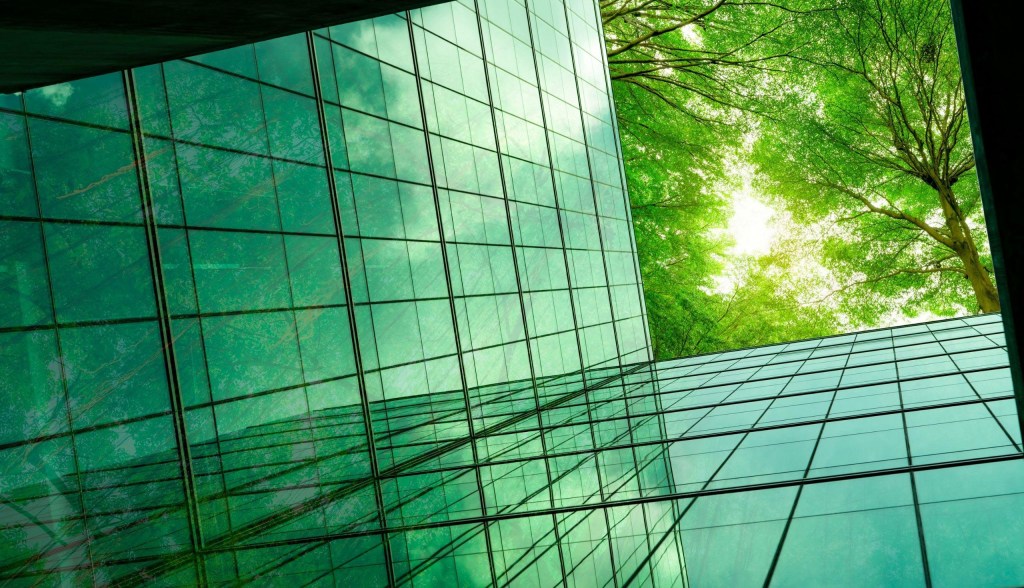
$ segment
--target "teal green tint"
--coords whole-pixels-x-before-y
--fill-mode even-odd
[[[174,138],[215,146],[231,148],[251,153],[266,154],[268,149],[259,85],[255,83],[183,61],[167,62],[164,67]],[[245,47],[238,49],[251,55],[251,47]]]
[[[436,216],[436,209],[431,190],[429,187],[405,183],[399,184],[402,215],[406,238],[421,240],[438,240],[438,228]]]
[[[408,243],[399,241],[363,240],[362,245],[365,271],[371,301],[381,301],[411,299],[415,297],[413,278],[410,272],[410,252]]]
[[[195,56],[189,60],[250,78],[257,78],[257,72],[254,50],[252,46],[241,46]]]
[[[422,119],[415,76],[388,65],[381,65],[381,76],[386,104],[387,115],[389,119],[403,124],[418,127],[422,127]]]
[[[280,224],[272,167],[269,160],[220,150],[181,145],[177,149],[177,162],[185,213],[188,223],[193,226],[279,230]]]
[[[173,229],[163,229],[158,232],[161,256],[162,270],[167,302],[172,314],[193,313],[197,312],[196,293],[186,231]]]
[[[18,93],[13,93],[11,94],[0,94],[0,107],[17,111],[22,111],[22,94]]]
[[[0,203],[7,214],[21,216],[37,216],[38,213],[34,195],[32,168],[24,118],[6,113],[0,113]]]
[[[913,412],[906,414],[907,432],[913,463],[931,463],[944,461],[953,457],[982,457],[1017,451],[1003,429],[984,406],[975,404],[961,407],[936,409]]]
[[[610,100],[599,6],[589,1],[451,3],[322,29],[213,53],[0,98],[0,468],[0,583],[43,585],[578,586],[921,585],[927,569],[934,585],[1020,585],[1020,445],[1000,315],[985,315],[653,363]]]
[[[274,181],[276,185],[282,228],[286,231],[309,233],[336,234],[331,207],[327,176],[322,168],[278,161],[273,161]]]
[[[349,167],[347,148],[345,140],[345,135],[342,122],[342,109],[332,105],[324,103],[324,107],[326,122],[326,130],[332,164],[335,169],[348,169]]]
[[[400,125],[390,124],[390,135],[393,147],[396,172],[397,179],[413,182],[429,183],[431,178],[427,158],[426,145],[422,132]]]
[[[7,401],[0,411],[0,444],[24,440],[66,431],[68,427],[67,410],[63,396],[55,335],[53,330],[0,333],[0,396]]]
[[[374,33],[374,25],[372,20],[362,20],[330,27],[329,34],[331,39],[335,42],[357,50],[368,55],[376,57],[377,53],[377,39]]]
[[[52,323],[53,319],[40,223],[35,222],[0,221],[0,280],[5,286],[0,288],[0,315],[6,317],[5,322],[8,326],[28,326]]]
[[[810,485],[804,488],[772,579],[772,586],[839,585],[859,586],[866,585],[924,585],[924,578],[917,533],[917,528],[908,476],[870,478],[839,483]]]
[[[273,394],[239,400],[218,406],[216,410],[218,435],[222,437],[251,426],[255,423],[265,419],[271,422],[305,414],[308,410],[302,390],[298,389],[293,389]]]
[[[255,51],[259,72],[260,79],[265,82],[307,94],[312,96],[313,86],[307,43],[305,34],[298,34],[265,41],[255,44]]]
[[[368,588],[382,588],[387,585],[387,577],[383,545],[379,537],[366,537],[353,539],[334,541],[330,544],[333,561],[338,563],[334,573],[334,583],[339,586],[364,586]]]
[[[440,584],[454,581],[460,586],[474,587],[490,585],[489,564],[483,526],[478,525],[467,525],[407,532],[391,535],[390,542],[396,577],[410,577],[415,573],[416,581],[425,585]]]
[[[296,306],[317,306],[344,303],[343,281],[340,263],[340,257],[337,238],[332,237],[285,236],[287,254],[288,270],[291,283],[293,301]]]
[[[282,308],[290,305],[291,299],[283,238],[279,235],[248,233],[232,233],[217,231],[191,231],[189,235],[192,258],[192,266],[201,311],[210,312]]]
[[[121,73],[113,73],[100,76],[82,79],[30,90],[25,93],[25,108],[27,112],[40,114],[63,119],[123,129],[128,129],[128,116]]]
[[[870,471],[876,469],[904,466],[907,462],[907,448],[901,415],[888,415],[828,423],[823,431],[815,453],[810,475],[833,475],[858,471]]]
[[[386,116],[384,89],[380,63],[372,58],[338,45],[333,46],[333,58],[339,79],[344,80],[338,87],[340,102],[342,106],[378,116]]]
[[[139,99],[139,118],[144,133],[166,136],[171,135],[169,113],[167,105],[166,90],[164,82],[162,65],[158,64],[137,68],[132,70]]]
[[[212,392],[215,400],[248,395],[257,392],[299,384],[302,380],[295,323],[291,312],[271,312],[206,318],[202,321],[205,350]]]
[[[146,172],[151,197],[154,204],[154,216],[159,223],[179,225],[184,224],[179,173],[177,166],[177,159],[176,148],[172,142],[147,137],[144,139],[145,149]]]
[[[29,127],[41,212],[44,217],[83,220],[107,220],[137,222],[141,220],[137,175],[132,153],[131,139],[127,134],[105,131],[76,125],[40,120],[31,120]]]
[[[921,505],[922,524],[928,541],[929,565],[935,586],[955,586],[970,583],[989,585],[1011,585],[1019,583],[1024,574],[1024,547],[1018,539],[1024,531],[1021,519],[1017,515],[1022,507],[1022,491],[1024,487],[1024,469],[1018,461],[922,472],[916,475]]]
[[[384,334],[390,332],[404,333],[404,337],[387,337],[377,342],[376,353],[382,366],[387,366],[422,360],[424,353],[419,339],[420,334],[416,311],[416,305],[412,303],[394,303],[392,304],[377,304],[372,307],[373,327],[374,332]]]
[[[211,400],[201,325],[199,319],[183,319],[172,322],[172,331],[174,338],[174,350],[177,368],[178,380],[184,405],[189,406],[206,403]]]
[[[309,383],[351,374],[355,372],[355,365],[349,341],[349,323],[346,308],[329,308],[300,311],[296,311],[296,321],[305,378]]]
[[[360,175],[352,175],[352,181],[355,203],[355,210],[346,209],[343,220],[349,233],[356,233],[368,237],[389,237],[401,239],[405,237],[399,192],[399,186],[397,182]]]
[[[268,87],[263,87],[262,95],[271,155],[279,158],[324,165],[323,146],[320,133],[316,104],[313,99]]]
[[[407,71],[413,71],[413,66],[407,22],[399,15],[387,15],[372,19],[374,31],[377,40],[378,58],[382,61],[394,65]]]
[[[785,525],[785,521],[795,496],[795,489],[778,489],[700,498],[687,510],[682,523],[682,538],[686,551],[686,563],[690,581],[696,584],[712,586],[750,586],[763,584]]]
[[[353,171],[370,174],[391,177],[395,177],[395,163],[388,123],[383,120],[361,114],[355,111],[343,110],[343,115],[349,162]]]
[[[65,367],[72,419],[76,427],[84,427],[162,413],[170,409],[170,400],[167,392],[165,371],[158,328],[154,321],[146,321],[139,323],[60,329],[61,343],[66,360]]]
[[[551,517],[544,516],[502,521],[492,527],[492,549],[495,553],[494,560],[495,570],[500,582],[511,582],[513,578],[525,584],[539,586],[547,584],[551,579],[562,575],[553,521]]]
[[[145,233],[141,227],[130,227],[44,223],[43,229],[50,266],[53,294],[59,323],[89,320],[150,317],[154,315],[153,287],[147,254]]]

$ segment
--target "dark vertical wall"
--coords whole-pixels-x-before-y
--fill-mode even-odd
[[[1024,186],[1021,175],[1024,170],[1024,121],[1019,93],[1013,89],[1020,78],[1024,54],[1020,40],[1019,21],[1009,16],[1006,11],[989,3],[951,0],[952,9],[963,75],[983,203],[992,250],[1013,380],[1021,425],[1024,430],[1024,378],[1021,371],[1021,351],[1024,347],[1024,328],[1020,323],[1024,317],[1024,206]]]

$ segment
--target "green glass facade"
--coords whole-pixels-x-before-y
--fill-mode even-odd
[[[281,547],[316,539],[315,554],[345,574],[388,561],[386,581],[413,574],[419,561],[399,537],[382,544],[380,528],[462,519],[497,511],[501,467],[474,467],[498,456],[543,454],[547,441],[516,430],[540,427],[538,405],[566,400],[625,364],[651,359],[598,18],[592,1],[529,5],[505,1],[445,4],[0,98],[0,465],[2,578],[80,583],[155,578],[180,585],[260,576],[238,546]],[[494,574],[486,554],[496,543],[476,533],[455,559],[483,579]]]
[[[999,316],[990,315],[652,364],[598,14],[591,0],[528,2],[455,2],[0,98],[0,583],[15,585],[519,585],[524,586],[1005,585],[1024,584],[1023,465]]]

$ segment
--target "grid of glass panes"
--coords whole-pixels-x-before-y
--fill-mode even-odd
[[[650,358],[631,240],[602,245],[598,230],[594,195],[617,196],[618,220],[629,214],[621,184],[590,173],[579,123],[572,123],[576,164],[553,167],[533,56],[535,44],[523,5],[494,1],[484,10],[505,16],[481,21],[472,2],[447,4],[0,98],[1,275],[10,286],[0,289],[0,389],[4,402],[0,492],[4,496],[2,577],[47,578],[51,573],[78,582],[159,576],[172,583],[257,577],[275,564],[254,567],[240,546],[269,545],[508,511],[507,498],[495,490],[521,470],[471,467],[490,458],[543,456],[545,443],[515,430],[591,418],[583,382],[606,378],[580,369]],[[518,33],[518,86],[499,92],[496,66],[481,43],[493,24]],[[399,578],[408,545],[364,539],[366,557],[386,560],[391,582]],[[529,486],[549,489],[538,507],[561,501],[550,485],[596,468],[591,462],[546,472]],[[491,104],[532,102],[515,127]],[[568,47],[567,8],[544,9]],[[582,120],[574,88],[565,85],[563,112]],[[597,117],[611,123],[606,79]],[[600,35],[586,38],[591,55],[601,55]],[[562,208],[555,193],[564,190],[576,204]],[[593,6],[586,9],[592,32],[599,26]],[[489,565],[491,577],[518,573]],[[617,158],[604,175],[622,176]],[[485,546],[503,540],[487,529]],[[576,432],[554,444],[589,437]],[[326,543],[301,547],[320,554]],[[572,79],[571,58],[560,75]]]
[[[0,276],[0,397],[0,579],[22,582],[106,583],[154,578],[173,586],[261,581],[363,585],[405,584],[680,585],[806,584],[847,579],[858,583],[1021,584],[1020,512],[1024,473],[999,318],[993,315],[649,364],[647,341],[596,14],[591,3],[494,2],[450,4],[0,98]]]
[[[694,495],[677,502],[689,580],[693,586],[742,585],[1017,585],[1024,581],[1023,550],[1016,538],[1024,529],[1014,514],[1024,505],[1024,464],[1001,322],[998,315],[987,315],[658,363],[665,425],[671,439],[669,453],[675,486],[667,491]]]
[[[129,547],[141,557],[191,549],[189,501],[183,484],[172,401],[163,350],[163,328],[155,298],[150,243],[122,76],[110,75],[0,98],[0,196],[2,203],[0,226],[0,397],[2,401],[0,429],[0,490],[4,499],[1,539],[4,576],[42,580],[38,574],[57,570],[70,583],[104,582],[123,573],[123,552]],[[110,565],[92,570],[93,561],[110,560]],[[139,464],[137,456],[161,456]]]
[[[461,465],[420,470],[427,482],[409,484],[406,503],[419,518],[391,522],[387,531],[394,581],[430,584],[457,579],[471,585],[522,581],[543,585],[625,585],[774,585],[1017,585],[1024,579],[1017,513],[1024,504],[1024,468],[999,316],[987,315],[630,367],[605,379],[591,393],[607,388],[626,390],[631,399],[660,398],[660,412],[606,415],[593,422],[561,422],[554,430],[598,429],[609,422],[653,420],[658,427],[630,426],[634,435],[606,439],[597,449],[552,448],[541,458],[513,453],[487,458],[480,469],[507,473],[485,478],[485,491],[496,511],[467,514],[459,504],[468,483]],[[322,557],[276,569],[277,574],[331,573],[323,552],[358,548],[335,571],[386,581],[382,545],[356,531],[305,546]],[[529,439],[532,413],[492,413],[495,437],[510,426]],[[595,458],[607,475],[620,465],[618,477],[606,475],[605,489],[585,467],[586,457]],[[306,552],[302,548],[276,548],[294,558]],[[556,415],[559,407],[544,407],[543,416]],[[566,388],[556,379],[542,384]],[[680,547],[686,552],[684,577]],[[614,399],[592,402],[599,408]]]

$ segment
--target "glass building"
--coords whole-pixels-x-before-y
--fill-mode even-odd
[[[0,583],[14,585],[338,585],[709,586],[857,584],[904,585],[1024,584],[1024,470],[999,316],[989,315],[652,364],[598,13],[592,0],[454,2],[0,98]]]

